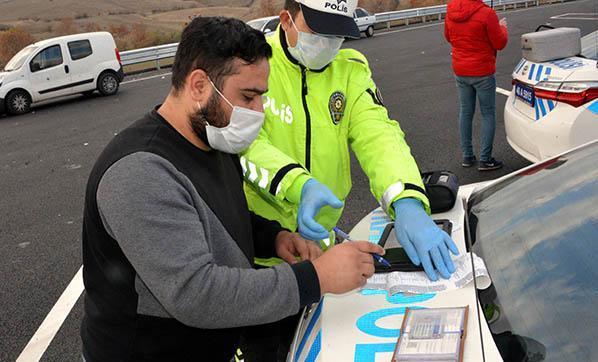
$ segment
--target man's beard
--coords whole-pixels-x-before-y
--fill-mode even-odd
[[[207,104],[189,115],[190,124],[195,134],[205,143],[209,146],[206,130],[206,125],[210,125],[219,128],[226,126],[228,122],[225,117],[225,113],[222,109],[219,103],[217,94],[213,93],[208,100]]]

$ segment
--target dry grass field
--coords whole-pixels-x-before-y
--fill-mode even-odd
[[[0,30],[6,29],[10,27],[21,27],[37,39],[42,39],[62,34],[65,27],[64,23],[73,23],[66,30],[82,31],[100,29],[110,30],[111,27],[126,26],[130,28],[137,24],[145,27],[148,32],[180,32],[191,15],[225,15],[237,17],[245,20],[251,18],[260,1],[244,0],[233,0],[224,2],[216,1],[150,0],[100,0],[93,1],[85,0],[81,1],[73,0],[0,0]],[[227,6],[218,6],[225,2]]]
[[[120,51],[168,43],[177,42],[186,23],[194,16],[227,16],[239,18],[245,21],[278,13],[282,7],[284,0],[230,0],[224,1],[208,0],[33,0],[0,0],[0,68],[4,65],[14,53],[31,42],[57,36],[85,32],[105,30],[113,33]],[[446,2],[444,0],[360,0],[359,5],[373,12],[377,12],[433,5]]]
[[[180,31],[191,15],[225,15],[247,20],[266,15],[282,7],[283,0],[229,0],[225,1],[207,0],[192,1],[186,0],[29,0],[0,0],[0,31],[12,27],[19,26],[23,28],[37,39],[41,39],[57,35],[64,20],[71,19],[76,30],[97,27],[104,29],[123,25],[131,27],[135,24],[142,24],[150,31]],[[373,12],[439,4],[444,0],[360,0],[360,5]]]

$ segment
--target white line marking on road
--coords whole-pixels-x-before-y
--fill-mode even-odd
[[[555,15],[557,16],[552,16],[551,19],[562,20],[598,20],[598,13],[565,13],[567,14]]]
[[[39,361],[76,303],[84,289],[82,274],[82,265],[67,287],[26,346],[15,362],[24,362]]]
[[[510,95],[510,91],[503,89],[499,87],[497,87],[496,90],[497,93],[504,95],[508,97]]]
[[[565,14],[551,17],[551,19],[564,20],[598,20],[598,13],[569,13]]]
[[[512,13],[527,12],[525,11],[540,9],[550,7],[559,7],[571,5],[576,5],[590,1],[591,0],[576,0],[572,1],[558,3],[554,3],[542,4],[539,6],[531,6],[527,8],[508,9],[504,11],[497,9],[501,6],[498,5],[493,9],[498,13],[502,14],[505,13]]]
[[[122,82],[121,85],[143,81],[153,79],[155,78],[169,76],[173,74],[170,72],[167,73],[164,73],[148,77],[138,79],[134,79],[129,81]]]

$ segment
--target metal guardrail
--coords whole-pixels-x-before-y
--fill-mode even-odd
[[[128,51],[124,51],[120,53],[123,66],[131,65],[155,61],[157,69],[160,69],[160,60],[174,57],[178,47],[178,42],[169,44],[152,47],[137,49]]]
[[[423,17],[428,16],[441,15],[446,13],[446,5],[439,5],[441,6],[436,6],[421,8],[411,9],[399,11],[387,12],[379,13],[375,14],[376,19],[376,23],[388,23],[393,21],[404,20]]]
[[[391,27],[393,22],[404,21],[404,24],[408,25],[410,20],[413,19],[425,22],[430,18],[437,17],[437,20],[441,20],[446,13],[446,5],[435,6],[397,11],[379,13],[375,14],[376,18],[376,24],[382,24],[386,23],[387,28]],[[121,59],[124,66],[132,65],[149,62],[155,62],[155,68],[160,69],[161,65],[160,60],[174,57],[179,43],[177,43],[163,45],[121,52]],[[570,0],[483,0],[488,5],[493,5],[494,8],[501,8],[504,10],[509,6],[516,7],[523,4],[526,8],[531,4],[538,6],[541,2],[556,2],[573,1]]]
[[[442,19],[442,16],[446,14],[447,5],[438,5],[440,6],[435,6],[405,10],[379,13],[375,14],[376,18],[376,24],[385,23],[387,24],[387,28],[391,28],[391,23],[397,21],[405,21],[405,24],[409,25],[409,20],[416,19],[426,22],[427,19],[431,17],[437,17],[438,21]],[[523,5],[527,7],[531,4],[538,6],[541,0],[484,0],[485,3],[490,6],[492,5],[494,9],[501,8],[504,10],[509,6],[517,7],[519,5]],[[549,2],[563,2],[566,0],[549,0]]]

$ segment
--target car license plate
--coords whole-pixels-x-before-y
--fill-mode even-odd
[[[515,94],[519,99],[528,104],[532,107],[534,107],[535,103],[535,96],[534,89],[530,87],[517,83],[516,82],[515,89]]]

